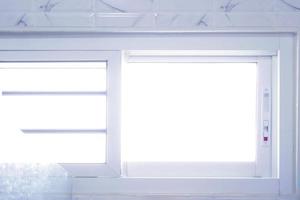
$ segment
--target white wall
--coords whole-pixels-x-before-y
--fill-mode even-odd
[[[253,27],[300,26],[300,0],[0,0],[0,28],[4,29],[13,28],[29,29],[33,27],[78,27],[96,27],[100,29],[120,28],[145,29],[172,29],[177,28],[181,29],[185,28],[194,29],[237,27]]]

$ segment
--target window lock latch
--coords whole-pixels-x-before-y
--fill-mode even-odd
[[[263,123],[263,142],[264,144],[268,144],[270,139],[270,133],[269,122],[268,120],[264,120]]]

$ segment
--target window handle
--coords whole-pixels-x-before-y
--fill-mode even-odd
[[[269,130],[270,130],[269,127],[269,121],[268,120],[264,120],[263,123],[263,142],[265,142],[265,143],[269,142],[269,138],[270,140],[269,135],[270,137]]]
[[[270,143],[270,137],[271,133],[270,126],[271,125],[270,121],[271,117],[270,115],[271,109],[270,104],[271,106],[270,99],[271,101],[270,94],[270,90],[266,88],[263,92],[263,98],[262,121],[262,138],[261,136],[262,144],[265,145],[269,145]]]

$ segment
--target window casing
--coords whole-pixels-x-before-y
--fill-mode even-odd
[[[206,194],[226,195],[235,194],[266,195],[293,194],[295,187],[295,154],[294,150],[295,140],[295,83],[295,41],[294,35],[277,33],[226,33],[197,33],[175,34],[171,33],[165,34],[143,34],[133,33],[129,35],[118,34],[118,37],[103,35],[92,37],[85,35],[68,38],[53,34],[43,37],[23,38],[17,35],[6,38],[1,38],[2,43],[0,57],[1,61],[28,61],[37,60],[42,61],[57,60],[73,60],[78,58],[90,60],[88,54],[91,53],[94,60],[98,60],[102,56],[107,58],[109,53],[115,52],[119,59],[121,50],[190,50],[200,52],[206,57],[208,51],[216,56],[228,56],[232,55],[245,56],[267,56],[278,55],[272,59],[272,88],[270,92],[272,99],[272,125],[271,130],[278,133],[276,138],[272,136],[272,178],[247,177],[229,178],[169,178],[128,178],[121,175],[120,161],[119,136],[115,135],[115,147],[111,149],[115,156],[109,163],[113,166],[106,169],[106,165],[100,168],[90,164],[85,166],[90,167],[85,169],[73,167],[73,175],[78,177],[73,179],[73,193],[122,194],[189,194],[193,195]],[[86,178],[81,176],[109,176],[115,178]],[[122,64],[118,59],[112,60],[118,69]],[[120,92],[119,90],[115,104],[119,107]],[[119,69],[116,71],[116,77],[120,76]],[[116,119],[120,120],[118,115]]]
[[[7,129],[2,127],[4,139],[14,135],[16,141],[20,141],[19,149],[8,154],[2,155],[2,162],[58,162],[67,170],[71,176],[117,176],[120,170],[119,135],[118,99],[119,87],[118,68],[120,60],[120,52],[104,52],[86,51],[82,52],[54,51],[33,52],[27,51],[25,60],[19,57],[25,56],[23,52],[14,52],[16,56],[14,59],[3,59],[1,65],[1,100],[4,113],[3,118],[7,123]],[[6,140],[2,140],[3,144],[8,143],[11,147],[11,143]],[[99,147],[95,146],[98,140]],[[85,148],[79,152],[79,148]]]
[[[215,56],[217,52],[206,51],[206,56],[202,56],[201,52],[191,51],[174,52],[170,51],[131,51],[126,53],[127,61],[123,68],[123,81],[122,86],[123,96],[123,125],[122,132],[124,139],[122,152],[130,156],[123,159],[124,175],[132,177],[272,177],[272,145],[270,131],[266,132],[263,139],[261,117],[264,117],[264,121],[269,123],[266,128],[270,129],[272,123],[271,114],[271,98],[263,99],[263,94],[271,95],[271,72],[273,56],[237,56],[226,51],[227,57],[221,55]],[[207,140],[208,146],[201,149],[198,145],[203,145],[200,140]],[[220,148],[218,156],[211,153],[215,148]],[[246,146],[252,150],[252,159],[247,151]],[[194,131],[203,136],[199,136],[189,133]],[[205,133],[219,136],[207,137]],[[179,133],[182,139],[175,140]],[[224,126],[223,130],[213,126]],[[222,138],[226,133],[230,139]],[[162,157],[167,150],[169,156]],[[187,144],[183,144],[184,140],[191,141]],[[189,148],[194,149],[193,151],[183,151]],[[189,73],[189,78],[184,79],[185,75]],[[196,79],[205,79],[209,77],[205,82]],[[239,151],[246,154],[238,156]],[[218,146],[218,140],[224,142]],[[210,111],[206,111],[206,107],[210,107]],[[152,67],[157,72],[151,72]],[[268,105],[262,105],[263,100]],[[211,124],[207,129],[205,124]],[[222,104],[225,108],[221,107],[215,109]],[[172,110],[168,107],[173,104]],[[168,110],[169,115],[163,110]],[[253,79],[247,79],[248,75]],[[192,84],[184,84],[188,81]],[[205,107],[201,107],[202,101]],[[243,114],[243,108],[247,113]],[[181,156],[181,152],[187,153]],[[202,156],[196,156],[204,152]],[[246,110],[245,106],[251,107]],[[227,150],[229,155],[224,154]],[[247,97],[253,99],[248,101]],[[169,123],[170,119],[175,121]],[[177,131],[178,127],[182,132]],[[185,73],[184,70],[191,71]],[[201,76],[201,72],[206,74]],[[235,110],[235,106],[240,108]],[[221,120],[218,116],[223,116]],[[148,138],[145,142],[143,138]],[[230,150],[231,146],[236,146]],[[161,151],[156,153],[157,149]],[[264,106],[268,106],[267,110]],[[239,127],[238,131],[235,127]],[[184,149],[180,151],[176,149]]]

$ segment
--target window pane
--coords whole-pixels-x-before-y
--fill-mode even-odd
[[[106,116],[107,112],[106,107],[106,62],[16,62],[0,63],[0,111],[1,124],[0,127],[0,162],[49,162],[72,163],[105,163],[106,159]]]
[[[139,162],[144,161],[162,162],[173,161],[222,161],[254,161],[256,152],[256,63],[129,63],[123,71],[123,129],[124,153],[123,157],[125,161]]]
[[[90,95],[19,95],[14,95],[12,96],[2,96],[3,102],[7,107],[7,120],[10,119],[14,121],[15,127],[22,129],[30,129],[34,128],[39,129],[48,128],[65,129],[63,128],[91,129],[106,129],[106,96]]]
[[[105,163],[106,155],[105,156],[106,140],[106,134],[73,133],[75,134],[68,133],[68,134],[63,133],[49,134],[41,133],[43,134],[24,134],[19,130],[6,127],[7,128],[2,127],[0,137],[0,162],[17,163],[28,163],[32,162],[51,163]],[[6,134],[3,133],[4,129]]]
[[[28,63],[0,63],[1,74],[0,75],[0,80],[1,88],[4,88],[9,91],[29,91],[27,90],[36,91],[106,91],[106,62],[81,62],[77,63],[61,62],[51,62],[47,63],[33,62]]]

